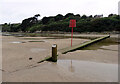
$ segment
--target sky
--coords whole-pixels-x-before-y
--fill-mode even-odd
[[[34,16],[35,14],[39,14],[42,15],[38,18],[41,19],[46,16],[46,17],[51,16],[57,16],[55,15],[60,14],[64,15],[68,13],[72,13],[77,14],[84,15],[84,14],[89,16],[90,15],[99,15],[103,14],[104,16],[105,17],[112,13],[114,14],[118,14],[118,3],[120,0],[0,0],[0,24],[7,23],[20,23],[26,18],[28,18]]]

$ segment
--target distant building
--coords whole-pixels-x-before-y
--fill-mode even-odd
[[[94,16],[95,20],[97,18],[103,18],[103,14],[101,15],[96,15]]]

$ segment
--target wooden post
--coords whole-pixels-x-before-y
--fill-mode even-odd
[[[52,46],[52,60],[53,62],[57,62],[57,46],[58,45],[54,44]]]

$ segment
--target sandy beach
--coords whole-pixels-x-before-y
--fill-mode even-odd
[[[61,38],[57,39],[53,37],[20,37],[6,36],[2,36],[2,76],[3,82],[76,82],[117,82],[118,80],[118,45],[115,45],[103,46],[96,50],[78,50],[76,51],[63,54],[60,53],[59,50],[67,47],[70,47],[70,38]],[[57,44],[58,48],[58,52],[59,54],[57,63],[49,62],[46,61],[41,63],[36,63],[48,56],[51,56],[51,48],[52,44]],[[90,39],[84,39],[74,38],[73,41],[73,45],[75,45],[83,43],[83,42],[90,41]],[[33,58],[30,61],[29,58]]]

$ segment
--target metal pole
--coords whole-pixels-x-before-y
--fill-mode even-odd
[[[52,46],[52,60],[53,62],[57,62],[57,46],[58,45],[54,44]]]
[[[73,28],[72,26],[71,38],[71,46],[72,48],[72,44],[73,34]]]

